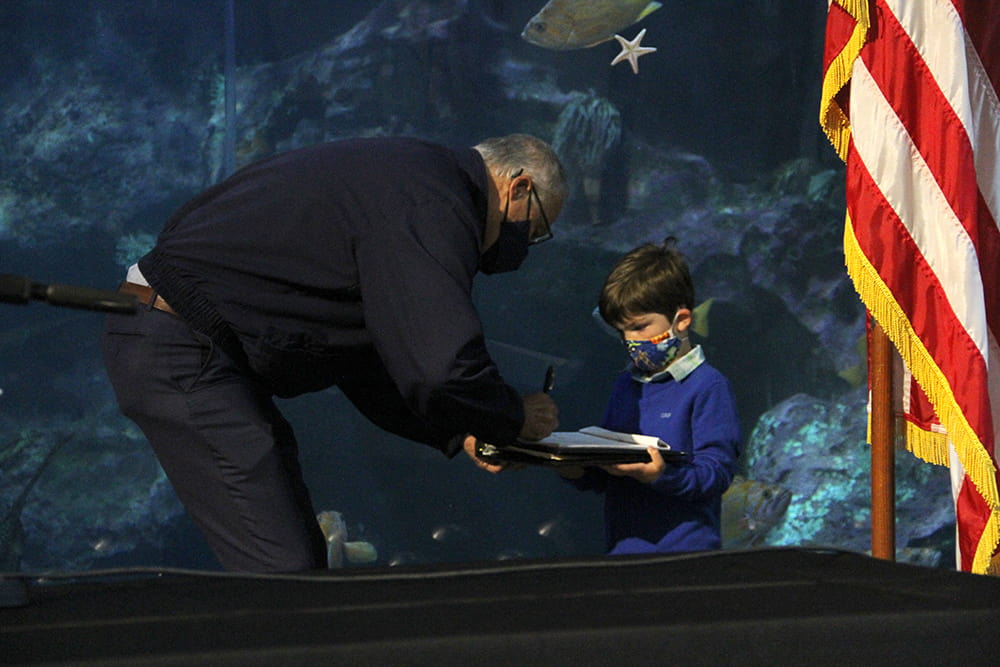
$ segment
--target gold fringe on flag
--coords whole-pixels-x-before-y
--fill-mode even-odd
[[[870,25],[869,0],[832,0],[855,20],[855,27],[846,45],[833,59],[823,75],[819,122],[842,160],[846,161],[851,131],[849,119],[846,112],[836,101],[836,97],[850,80],[854,63],[866,41]]]
[[[950,466],[950,460],[939,461],[940,452],[948,452],[949,434],[927,430],[905,419],[899,419],[903,423],[900,432],[907,449],[924,460],[935,465]]]

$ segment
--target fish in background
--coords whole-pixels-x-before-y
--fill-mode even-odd
[[[857,388],[867,384],[868,380],[868,341],[867,333],[862,333],[856,341],[854,349],[858,361],[854,364],[842,369],[837,372],[838,376],[848,382],[852,388]]]
[[[759,545],[767,534],[786,514],[792,497],[791,491],[779,485],[751,480],[737,474],[722,499],[721,523],[722,545],[724,549],[743,549]]]
[[[327,543],[327,560],[328,568],[333,569],[344,567],[345,563],[354,564],[364,564],[376,562],[378,555],[375,546],[369,542],[363,541],[347,541],[348,532],[347,526],[340,512],[329,510],[317,513],[317,519]]]
[[[588,48],[612,39],[615,34],[638,22],[661,7],[663,3],[647,0],[549,0],[535,16],[530,19],[522,32],[522,38],[531,44],[551,50],[568,50]]]

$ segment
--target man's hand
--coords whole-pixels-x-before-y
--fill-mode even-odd
[[[506,466],[502,464],[492,464],[482,459],[476,455],[476,446],[477,440],[475,436],[471,435],[467,435],[463,443],[463,448],[466,453],[478,467],[491,473],[498,473],[504,470]]]
[[[558,409],[555,403],[549,395],[545,393],[528,394],[522,398],[525,418],[519,437],[525,440],[540,440],[546,437],[554,431],[558,425]]]

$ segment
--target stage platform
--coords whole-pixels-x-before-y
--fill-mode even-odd
[[[586,665],[944,665],[1000,665],[1000,579],[880,561],[857,553],[812,549],[769,549],[677,555],[497,562],[396,568],[366,568],[296,576],[250,576],[170,570],[124,570],[43,578],[6,575],[0,596],[0,664],[147,665]]]

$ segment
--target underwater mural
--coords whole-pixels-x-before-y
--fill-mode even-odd
[[[488,136],[524,131],[551,142],[566,166],[573,191],[548,243],[536,250],[519,273],[477,278],[475,294],[492,354],[507,382],[524,391],[536,390],[548,366],[555,367],[561,430],[600,421],[614,377],[627,361],[620,345],[591,315],[605,276],[622,251],[673,235],[690,263],[696,289],[694,338],[733,385],[745,444],[738,478],[724,499],[724,548],[803,545],[867,550],[870,538],[868,447],[865,443],[865,313],[843,267],[843,167],[817,124],[825,3],[545,0],[241,1],[7,0],[0,8],[5,39],[0,64],[0,273],[113,290],[177,206],[236,168],[284,150],[341,138],[406,135],[467,147]],[[99,355],[102,315],[36,303],[0,305],[0,569],[32,571],[142,565],[218,568],[139,432],[118,410]],[[335,388],[277,403],[296,427],[305,475],[327,537],[331,567],[592,555],[604,550],[600,500],[563,485],[551,470],[531,468],[492,476],[376,429]],[[954,543],[948,472],[898,452],[898,559],[942,568],[951,566]]]

